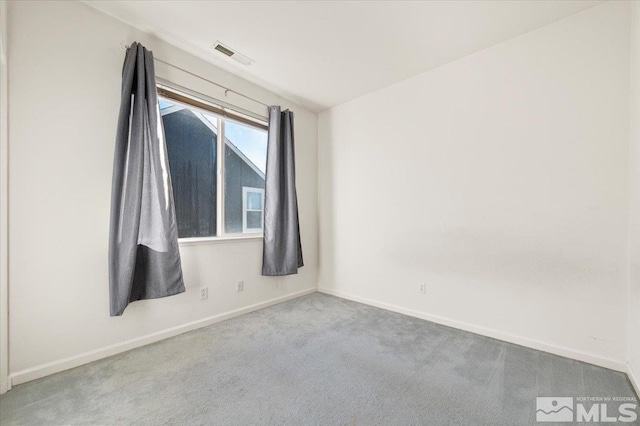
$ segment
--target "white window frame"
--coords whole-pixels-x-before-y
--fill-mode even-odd
[[[163,98],[172,103],[217,118],[217,178],[217,216],[216,227],[218,235],[205,237],[190,237],[177,239],[180,245],[192,245],[263,238],[263,229],[251,228],[246,228],[246,201],[245,188],[262,191],[262,214],[264,219],[264,188],[243,187],[242,209],[243,229],[241,233],[225,233],[225,192],[224,180],[225,174],[225,123],[227,119],[235,121],[233,117],[227,117],[222,115],[186,102],[181,102],[177,100],[159,95],[159,98]],[[255,121],[257,125],[269,126],[267,121],[226,107],[222,107],[212,101],[206,96],[182,89],[177,89],[169,85],[162,83],[158,87],[174,92],[199,103],[209,105],[213,108],[232,112],[237,115],[243,116]],[[244,121],[244,125],[252,126],[248,122]]]
[[[263,227],[259,228],[247,228],[247,212],[261,212],[264,223],[264,188],[247,187],[243,186],[242,189],[242,224],[243,234],[252,233],[263,233]],[[249,210],[247,207],[247,195],[250,193],[259,193],[261,196],[261,203],[262,209],[258,210],[253,209]]]

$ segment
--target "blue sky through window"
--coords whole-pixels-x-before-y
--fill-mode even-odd
[[[166,101],[165,99],[159,98],[159,108],[162,110],[171,106],[173,106],[173,103]]]

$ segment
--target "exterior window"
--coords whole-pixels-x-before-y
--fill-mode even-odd
[[[225,202],[224,206],[225,214],[225,232],[230,234],[241,233],[262,233],[262,223],[257,226],[252,226],[255,222],[249,221],[249,227],[245,226],[245,187],[263,190],[265,185],[266,154],[267,144],[267,131],[227,119],[225,126],[227,144],[224,163],[225,173]],[[254,214],[248,216],[254,218]]]
[[[243,206],[242,210],[243,214],[242,222],[243,226],[243,232],[247,233],[254,232],[262,232],[263,228],[264,188],[259,188],[243,187]]]
[[[267,139],[266,124],[240,115],[236,118],[221,108],[197,99],[162,88],[159,92],[159,103],[167,149],[179,235],[179,239],[233,236],[243,234],[261,235],[262,231]]]

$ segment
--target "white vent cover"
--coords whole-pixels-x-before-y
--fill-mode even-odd
[[[218,41],[213,44],[212,48],[217,51],[247,66],[255,62],[255,61],[248,57],[240,53]]]

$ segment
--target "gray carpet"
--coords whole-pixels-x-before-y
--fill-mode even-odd
[[[71,370],[18,386],[0,398],[0,422],[1,426],[17,425],[394,425],[535,425],[535,396],[635,396],[625,374],[597,367],[322,294],[317,293],[304,297]]]

